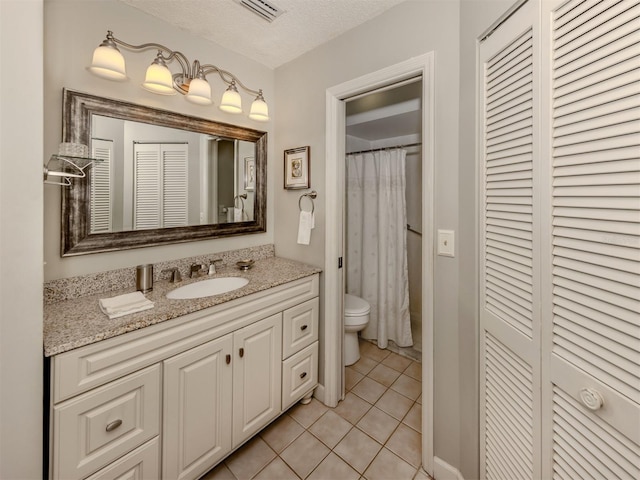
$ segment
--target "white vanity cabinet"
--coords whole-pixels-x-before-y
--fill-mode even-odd
[[[196,478],[203,473],[281,413],[280,367],[281,337],[281,314],[277,314],[164,361],[163,452],[163,478],[170,479]]]
[[[53,479],[112,478],[197,479],[301,398],[309,397],[317,384],[318,358],[318,274],[310,276],[155,325],[54,356],[51,362],[50,472]]]

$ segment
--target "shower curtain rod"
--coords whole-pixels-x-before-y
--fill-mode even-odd
[[[416,143],[409,144],[403,145],[397,145],[388,147],[384,147],[366,150],[357,151],[353,152],[347,152],[346,155],[365,153],[377,151],[381,151],[386,149],[395,148],[407,148],[416,146],[420,146],[422,145],[421,141]]]

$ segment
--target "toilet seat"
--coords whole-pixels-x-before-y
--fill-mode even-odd
[[[370,306],[368,302],[361,298],[350,294],[344,294],[345,302],[344,311],[345,316],[357,316],[364,315],[370,313]]]
[[[370,305],[367,301],[354,295],[344,294],[344,301],[344,366],[351,365],[358,361],[360,357],[358,333],[366,327],[369,321]]]

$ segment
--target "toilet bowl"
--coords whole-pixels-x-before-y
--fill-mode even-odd
[[[345,294],[344,301],[344,324],[345,328],[344,347],[344,360],[345,366],[351,365],[355,363],[359,360],[360,356],[358,338],[358,332],[364,329],[367,325],[369,321],[370,306],[367,301],[359,297],[349,294]]]

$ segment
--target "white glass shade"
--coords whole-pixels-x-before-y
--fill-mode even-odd
[[[240,94],[236,90],[229,87],[224,93],[219,108],[224,111],[229,113],[233,113],[237,114],[242,112],[242,102]]]
[[[147,69],[144,83],[142,85],[143,88],[153,93],[164,95],[174,95],[178,93],[173,87],[173,80],[171,71],[166,66],[156,63],[152,63]]]
[[[268,107],[265,101],[259,98],[257,98],[252,104],[249,116],[253,120],[265,122],[269,120]]]
[[[190,81],[189,86],[189,90],[186,96],[187,100],[193,103],[203,105],[209,105],[212,103],[211,96],[211,87],[205,79],[195,78]]]
[[[94,50],[92,63],[88,70],[94,74],[101,77],[112,80],[121,81],[126,80],[126,74],[124,58],[118,49],[110,46],[101,45]]]

